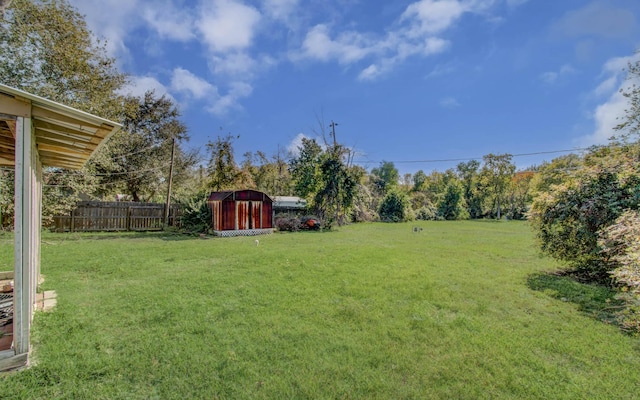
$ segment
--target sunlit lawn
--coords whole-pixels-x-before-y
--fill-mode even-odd
[[[275,234],[261,237],[257,247],[254,238],[202,239],[170,234],[44,234],[42,252],[43,288],[58,291],[58,306],[52,313],[36,314],[33,337],[35,366],[0,378],[0,398],[205,399],[298,399],[559,398],[636,398],[640,392],[640,341],[602,320],[609,291],[538,274],[559,267],[537,253],[527,224],[513,222],[425,222],[409,224],[358,224],[327,233]],[[0,235],[0,257],[10,266],[12,238]],[[424,228],[415,234],[413,226]]]

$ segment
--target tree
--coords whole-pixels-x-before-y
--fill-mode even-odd
[[[640,239],[640,213],[636,210],[627,210],[611,225],[600,231],[598,242],[604,259],[610,267],[612,277],[622,290],[618,297],[624,301],[625,308],[619,313],[624,327],[640,333]]]
[[[397,190],[391,190],[386,195],[380,205],[378,212],[381,220],[385,222],[404,222],[412,219],[411,208],[407,195]]]
[[[464,199],[464,190],[460,181],[456,180],[451,180],[448,184],[440,202],[438,205],[438,216],[447,220],[467,219],[469,216]]]
[[[397,187],[399,182],[400,176],[399,171],[397,170],[392,162],[382,161],[379,168],[373,168],[371,172],[372,178],[373,183],[376,190],[379,194],[384,195],[391,190]]]
[[[0,230],[2,230],[13,226],[14,207],[14,171],[10,170],[0,169]]]
[[[340,225],[346,223],[353,206],[363,174],[362,168],[349,167],[346,162],[347,149],[337,143],[325,150],[313,139],[303,138],[299,155],[290,159],[289,170],[293,181],[294,189],[296,194],[307,199],[308,205],[323,221],[324,225],[330,227],[334,222]]]
[[[101,154],[95,156],[88,167],[96,173],[101,185],[98,191],[102,195],[121,193],[131,196],[133,201],[162,199],[167,182],[172,149],[174,140],[176,144],[174,153],[174,181],[179,182],[198,161],[196,153],[188,153],[183,151],[180,146],[182,142],[188,140],[187,129],[179,119],[180,115],[172,100],[163,95],[159,97],[153,91],[149,91],[141,98],[130,96],[125,98],[123,106],[123,129],[106,143]]]
[[[105,45],[95,38],[87,28],[84,18],[66,0],[15,0],[10,2],[4,2],[4,12],[0,14],[0,82],[67,105],[110,119],[118,119],[121,114],[121,99],[117,93],[126,83],[126,75],[117,70],[115,60],[107,56]],[[70,211],[81,193],[92,195],[95,189],[95,180],[87,170],[71,173],[65,170],[45,168],[43,194],[43,223],[47,223],[53,214]]]
[[[465,203],[467,204],[468,211],[470,218],[480,218],[482,215],[482,198],[481,193],[479,190],[479,175],[478,171],[480,166],[480,162],[476,160],[469,160],[471,161],[459,163],[456,168],[458,173],[458,176],[462,183]]]
[[[548,254],[596,280],[607,281],[609,266],[601,253],[598,243],[599,232],[614,223],[625,210],[635,210],[640,209],[640,143],[626,144],[611,143],[611,145],[593,148],[585,155],[583,167],[573,172],[570,177],[560,184],[552,186],[552,191],[539,193],[533,202],[530,214],[531,224],[535,231],[542,250]]]
[[[625,139],[632,135],[638,137],[640,134],[640,85],[636,82],[640,81],[640,60],[633,63],[629,63],[627,69],[627,80],[632,81],[632,83],[626,88],[621,89],[621,93],[628,99],[628,107],[625,111],[625,115],[623,121],[615,129],[623,133],[622,138]]]
[[[413,185],[414,183],[412,190],[415,192],[419,192],[424,190],[427,179],[427,175],[422,170],[418,170],[413,176]]]
[[[241,169],[250,175],[250,180],[256,189],[272,195],[292,195],[291,179],[286,162],[282,156],[278,153],[270,160],[263,151],[258,151],[254,154],[250,152],[245,153],[245,157]]]
[[[531,182],[535,174],[533,171],[521,171],[515,173],[508,188],[508,192],[509,208],[507,212],[507,217],[511,219],[525,219],[528,209],[532,199],[530,187],[531,187]]]
[[[344,160],[345,150],[341,145],[336,145],[324,153],[319,166],[320,178],[320,186],[314,197],[314,207],[326,226],[330,227],[335,222],[339,225],[343,225],[347,220],[346,216],[350,213],[361,177],[358,173],[362,170],[355,168],[349,168]]]
[[[120,103],[116,93],[125,83],[127,76],[117,70],[115,59],[107,56],[105,44],[95,39],[87,27],[83,16],[65,0],[14,0],[9,4],[0,23],[0,82],[85,111],[113,119],[118,116]]]
[[[319,169],[320,163],[320,158],[323,152],[322,148],[314,139],[302,138],[302,143],[300,147],[298,156],[291,159],[289,165],[289,170],[293,180],[294,186],[294,191],[297,195],[305,198],[309,201],[312,201],[313,197],[318,190],[320,183],[320,173]]]
[[[535,169],[535,173],[530,183],[532,196],[535,196],[540,193],[545,193],[551,191],[553,186],[561,184],[574,175],[575,172],[582,167],[582,158],[578,155],[574,153],[558,157],[549,162],[545,162]]]
[[[233,189],[239,183],[241,176],[240,170],[236,164],[234,158],[233,143],[234,137],[229,134],[225,138],[218,136],[215,141],[207,143],[207,148],[210,153],[209,163],[207,169],[210,185],[215,191]]]
[[[491,212],[495,211],[496,218],[501,220],[501,206],[505,201],[504,197],[510,182],[515,172],[515,166],[511,161],[513,157],[509,154],[500,154],[496,155],[490,154],[483,156],[483,166],[481,172],[481,179],[485,187],[488,191],[488,197],[491,204]]]

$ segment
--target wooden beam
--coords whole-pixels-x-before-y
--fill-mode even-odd
[[[40,154],[49,153],[55,153],[64,155],[68,155],[76,158],[80,157],[81,158],[87,158],[88,154],[87,152],[75,151],[65,146],[53,145],[42,143],[37,140],[38,145],[38,149]]]
[[[27,118],[31,116],[31,104],[29,101],[17,99],[15,97],[0,93],[0,113],[14,116],[23,117]]]
[[[29,352],[30,326],[31,319],[29,274],[31,261],[30,246],[31,215],[30,211],[32,204],[31,192],[30,188],[32,184],[31,161],[31,151],[32,130],[30,118],[19,118],[17,126],[15,172],[15,200],[14,217],[15,243],[14,256],[15,260],[14,273],[14,347],[16,354],[23,354]]]
[[[92,143],[79,140],[75,140],[61,135],[51,134],[46,137],[39,136],[35,139],[38,145],[43,144],[48,144],[48,145],[65,147],[79,151],[85,150],[90,154],[98,145]]]
[[[0,371],[7,371],[25,366],[28,360],[28,353],[21,354],[15,355],[11,357],[0,359]]]
[[[77,159],[73,160],[59,159],[61,158],[41,156],[41,160],[42,164],[46,166],[52,166],[76,170],[81,169],[84,165],[84,160],[79,160]]]
[[[13,138],[15,138],[16,126],[16,121],[14,120],[6,120],[5,122],[7,123],[9,130]]]
[[[64,114],[58,113],[48,109],[41,107],[34,107],[32,111],[32,116],[36,119],[42,119],[50,121],[48,122],[58,121],[69,124],[77,126],[81,129],[86,128],[93,130],[97,130],[101,128],[106,124],[97,125],[91,122],[68,116]]]
[[[34,125],[37,130],[43,130],[47,132],[54,132],[54,133],[70,135],[74,137],[79,137],[86,138],[90,140],[96,136],[95,132],[100,130],[90,131],[70,128],[65,126],[53,123],[40,120],[35,120]]]

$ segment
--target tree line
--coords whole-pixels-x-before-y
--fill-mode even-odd
[[[353,163],[353,153],[349,147],[327,138],[322,120],[318,138],[305,138],[295,153],[278,152],[270,155],[261,150],[245,153],[241,161],[236,163],[233,145],[237,137],[222,131],[206,145],[204,154],[186,148],[190,135],[172,98],[149,91],[140,97],[122,94],[130,77],[118,70],[115,60],[107,55],[106,44],[93,36],[81,14],[65,0],[14,0],[2,4],[0,11],[0,82],[121,123],[124,128],[105,143],[80,172],[49,168],[44,170],[43,217],[45,225],[54,215],[67,214],[82,196],[111,200],[118,194],[134,201],[163,201],[168,183],[168,168],[173,149],[174,157],[172,200],[184,205],[186,222],[196,229],[206,229],[209,221],[205,199],[209,191],[245,188],[261,190],[270,195],[296,195],[306,199],[309,209],[329,227],[352,222],[376,221],[447,220],[487,218],[529,219],[543,252],[563,262],[584,279],[616,286],[621,291],[625,327],[640,330],[640,146],[640,88],[633,83],[622,94],[629,100],[626,113],[608,145],[595,146],[582,155],[570,154],[518,172],[510,154],[487,154],[482,159],[463,162],[448,170],[400,175],[393,162],[385,161],[369,171]],[[5,227],[12,225],[14,190],[12,169],[0,169],[0,224]],[[627,65],[628,79],[640,81],[640,61]]]
[[[171,153],[174,149],[172,200],[200,209],[199,201],[208,191],[251,187],[273,195],[298,195],[307,199],[311,212],[326,222],[327,226],[355,221],[405,221],[413,218],[432,219],[456,219],[506,215],[512,218],[522,218],[524,208],[522,196],[511,190],[515,168],[508,155],[487,155],[481,168],[477,161],[459,165],[457,170],[426,174],[422,171],[402,181],[392,163],[384,162],[369,173],[363,168],[352,164],[352,153],[348,147],[328,139],[323,125],[317,139],[304,139],[298,153],[292,154],[279,152],[272,156],[260,150],[244,154],[240,164],[236,163],[233,147],[235,136],[221,132],[205,146],[205,155],[187,148],[189,133],[172,98],[150,91],[139,97],[122,94],[130,77],[118,70],[115,60],[107,55],[106,44],[93,36],[82,15],[66,1],[42,0],[15,0],[5,5],[0,22],[0,82],[121,123],[124,128],[105,143],[81,171],[48,168],[44,170],[43,213],[44,223],[51,223],[53,215],[67,214],[81,198],[112,199],[119,196],[135,201],[164,201]],[[0,214],[3,227],[11,223],[13,204],[13,172],[3,169],[0,174]]]

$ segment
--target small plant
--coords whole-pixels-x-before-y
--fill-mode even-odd
[[[182,229],[187,232],[194,233],[205,233],[209,231],[211,226],[212,216],[211,210],[204,195],[198,195],[187,201],[183,205],[184,209],[182,217]]]
[[[281,217],[276,217],[275,222],[275,226],[278,231],[287,232],[295,232],[300,230],[300,221],[298,218],[290,216],[279,216]]]

